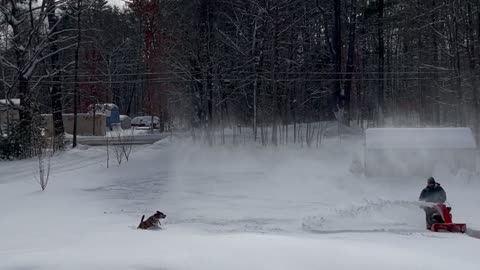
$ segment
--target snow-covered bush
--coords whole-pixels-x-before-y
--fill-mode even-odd
[[[30,125],[26,127],[20,122],[12,122],[3,133],[0,137],[0,159],[7,160],[11,160],[28,158],[36,156],[37,152],[34,146],[35,143],[44,143],[44,141],[40,124],[34,120]]]

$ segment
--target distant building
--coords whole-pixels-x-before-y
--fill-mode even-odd
[[[106,117],[106,127],[110,130],[112,130],[112,125],[121,123],[120,122],[120,114],[118,106],[114,104],[110,103],[106,103],[104,104],[95,104],[95,114],[104,114]],[[92,104],[90,107],[89,105],[89,113],[93,114],[94,110],[94,108]]]
[[[106,118],[104,114],[96,114],[95,117],[92,114],[80,113],[77,116],[77,135],[82,136],[106,136]],[[69,134],[73,134],[74,114],[62,114],[63,121],[65,133]],[[42,117],[44,121],[45,131],[47,135],[51,136],[54,132],[53,119],[51,114],[43,114]]]

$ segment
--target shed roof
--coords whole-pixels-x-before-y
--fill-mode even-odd
[[[470,128],[371,128],[366,130],[366,148],[369,149],[476,149],[476,143],[472,132]]]
[[[20,99],[10,99],[10,100],[13,104],[14,105],[19,106],[20,104]],[[10,105],[10,103],[5,99],[0,99],[0,105]]]

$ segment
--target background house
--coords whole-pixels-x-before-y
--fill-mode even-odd
[[[96,114],[94,117],[92,114],[82,113],[77,114],[77,134],[81,136],[106,136],[106,119],[105,115],[101,114]],[[73,130],[74,114],[64,114],[62,115],[65,132],[68,134],[73,134]],[[44,123],[46,135],[53,135],[53,129],[54,131],[53,123],[53,119],[51,114],[43,114],[42,116]]]
[[[95,109],[95,114],[104,114],[106,118],[106,127],[110,130],[112,130],[112,125],[119,123],[120,123],[120,112],[118,106],[114,104],[110,103],[107,103],[103,104],[97,104],[89,106],[89,113],[92,115]]]

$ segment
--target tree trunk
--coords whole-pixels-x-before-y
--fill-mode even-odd
[[[78,125],[77,121],[78,99],[78,76],[79,56],[79,52],[81,44],[81,14],[82,0],[77,0],[77,44],[75,52],[75,61],[74,82],[75,80],[74,87],[74,94],[73,92],[74,98],[74,111],[73,134],[73,138],[72,147],[76,147],[77,145],[77,125]]]
[[[475,48],[474,39],[474,33],[473,18],[471,3],[470,1],[467,1],[468,23],[468,35],[467,42],[469,59],[470,77],[473,99],[474,121],[474,133],[476,137],[477,143],[479,140],[479,125],[478,121],[479,113],[479,103],[477,86],[476,71],[477,64],[476,63],[476,58],[478,54]]]
[[[378,31],[378,79],[377,106],[377,125],[382,126],[384,125],[384,88],[385,84],[384,75],[384,50],[385,52],[384,43],[384,24],[383,20],[384,10],[384,0],[378,0],[377,6],[378,16],[377,33]]]
[[[21,151],[22,155],[21,158],[26,158],[32,156],[33,150],[32,144],[33,126],[32,128],[33,120],[31,102],[29,90],[29,81],[25,78],[22,75],[19,79],[19,83],[18,90],[19,90],[20,106],[21,108],[19,112],[20,121],[17,130],[19,134],[19,139],[22,141],[20,145],[24,148]]]
[[[348,45],[347,64],[346,69],[345,92],[345,111],[346,115],[345,116],[346,124],[349,126],[352,118],[351,113],[351,108],[350,104],[352,87],[352,80],[354,69],[354,65],[353,60],[354,62],[355,44],[356,20],[357,14],[356,12],[357,0],[351,0],[351,9],[349,30]]]
[[[55,13],[56,11],[55,0],[49,0],[48,7],[48,21],[50,33],[50,51],[52,55],[50,57],[50,63],[54,73],[55,73],[52,78],[52,84],[50,88],[51,107],[54,130],[54,143],[53,148],[54,150],[63,148],[64,128],[62,113],[62,96],[60,80],[60,74],[58,46],[56,42],[58,40],[57,29],[58,18]]]
[[[257,139],[257,85],[258,75],[255,75],[255,77],[253,89],[253,131],[254,141],[258,140]]]
[[[425,126],[427,121],[426,112],[427,111],[425,82],[424,81],[422,77],[420,66],[423,62],[423,52],[424,48],[422,38],[420,37],[418,41],[417,55],[418,59],[417,69],[418,75],[417,73],[418,78],[420,78],[418,82],[419,92],[419,101],[418,112],[420,117],[419,121],[421,126]]]
[[[272,49],[271,63],[272,67],[271,68],[271,72],[270,77],[271,75],[272,95],[273,100],[272,117],[272,142],[274,146],[278,146],[278,129],[277,131],[278,122],[277,124],[278,118],[278,87],[276,75],[277,61],[277,54],[278,34],[277,32],[278,22],[275,20],[272,21],[273,26],[272,41],[272,46],[271,51]],[[274,11],[275,13],[274,18],[276,18],[278,14],[278,7]]]
[[[335,91],[334,93],[335,103],[334,103],[336,107],[335,110],[336,111],[344,107],[344,97],[345,93],[342,91],[341,86],[342,74],[341,76],[342,68],[342,36],[341,13],[341,0],[334,0],[334,34],[335,68]]]
[[[29,80],[21,70],[18,74],[18,97],[20,100],[19,116],[20,120],[16,129],[18,138],[20,141],[21,149],[17,152],[21,153],[19,157],[22,158],[30,157],[32,153],[32,111],[30,95]],[[24,68],[26,64],[26,57],[21,48],[23,46],[21,42],[22,34],[18,24],[11,24],[10,27],[12,28],[14,49],[17,67],[20,69]],[[15,17],[18,11],[16,8],[12,8],[12,16]],[[31,8],[29,12],[32,12]]]
[[[456,114],[456,126],[464,126],[465,124],[464,112],[463,103],[463,91],[461,88],[461,84],[462,80],[461,76],[460,53],[458,43],[458,32],[457,15],[458,1],[454,0],[449,1],[449,8],[450,14],[448,23],[450,50],[451,56],[452,54],[451,60],[454,71],[454,75],[453,82],[456,94],[456,102],[455,106]]]
[[[433,76],[433,80],[435,81],[433,93],[434,97],[433,98],[434,102],[433,107],[434,116],[433,117],[433,123],[439,127],[441,123],[441,110],[440,106],[441,96],[441,91],[438,85],[438,72],[436,68],[435,68]],[[437,35],[434,31],[432,34],[433,60],[433,64],[435,67],[439,65],[439,59],[438,46]],[[436,17],[435,12],[432,12],[432,19],[431,17],[432,27],[435,31],[435,27]],[[436,5],[436,0],[432,0],[432,5],[431,9],[435,11]]]

